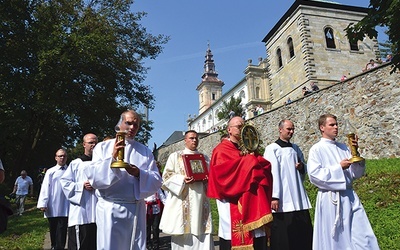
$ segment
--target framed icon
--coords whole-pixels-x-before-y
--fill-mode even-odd
[[[192,177],[196,181],[202,181],[208,179],[208,170],[206,162],[203,154],[186,154],[182,155],[183,160],[186,174],[188,177]]]

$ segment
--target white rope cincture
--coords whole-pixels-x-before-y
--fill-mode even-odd
[[[133,233],[132,231],[131,241],[130,250],[134,250],[135,249],[134,246],[135,236],[136,238],[137,223],[138,211],[140,206],[138,203],[135,208],[135,212],[133,220]]]
[[[80,230],[79,225],[75,225],[75,231],[76,243],[77,249],[80,249],[80,239],[79,234],[80,234],[79,230],[79,228]]]
[[[333,191],[329,191],[330,197],[332,204],[336,206],[336,212],[335,221],[333,227],[331,231],[331,236],[334,237],[336,236],[336,229],[342,224],[341,221],[340,209],[341,203],[340,195],[339,191],[337,191],[335,192],[336,196],[336,200],[333,199],[332,196]]]

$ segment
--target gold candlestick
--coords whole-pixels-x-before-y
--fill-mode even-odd
[[[129,164],[125,162],[124,161],[124,148],[119,148],[117,154],[117,161],[112,162],[110,167],[113,168],[125,168],[129,167]],[[125,147],[125,137],[127,133],[127,132],[119,130],[119,126],[116,126],[116,130],[118,130],[116,136],[116,142],[123,140],[124,140],[123,146],[124,145]]]
[[[358,151],[358,147],[354,145],[353,144],[353,140],[355,140],[355,134],[354,132],[356,131],[354,127],[350,124],[350,123],[346,118],[345,122],[344,131],[346,135],[350,149],[352,157],[348,160],[351,161],[353,163],[359,162],[364,160],[364,158],[362,157],[360,157],[360,155]]]
[[[348,138],[348,143],[350,147],[352,157],[348,160],[351,161],[353,163],[362,161],[365,159],[359,156],[358,147],[354,145],[352,145],[352,141],[355,139],[355,135],[354,133],[350,133],[345,136]]]

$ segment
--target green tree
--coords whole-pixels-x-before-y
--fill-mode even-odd
[[[389,41],[384,41],[386,42],[381,42],[379,43],[379,47],[381,58],[386,58],[389,54],[393,55],[393,51],[395,50],[394,45]],[[388,31],[387,30],[384,32],[387,36],[388,35]]]
[[[376,30],[376,26],[387,27],[388,42],[393,44],[392,49],[393,56],[394,56],[392,60],[393,64],[393,68],[392,72],[394,72],[400,68],[400,18],[398,12],[400,8],[400,0],[371,0],[370,2],[368,14],[360,21],[356,24],[352,23],[345,29],[348,37],[351,42],[355,42],[359,40],[363,40],[366,35],[371,38],[377,37],[378,33]]]
[[[228,120],[230,119],[229,114],[231,110],[234,111],[236,116],[242,116],[243,110],[243,108],[241,104],[241,99],[240,97],[236,98],[232,96],[229,100],[230,101],[224,101],[222,107],[222,109],[218,112],[217,116],[219,120],[224,120],[222,119]]]
[[[54,165],[54,153],[59,147],[72,148],[87,132],[92,132],[101,137],[115,134],[114,127],[118,120],[121,112],[129,108],[134,109],[144,106],[154,109],[154,99],[149,86],[143,83],[147,70],[143,61],[148,58],[155,59],[169,38],[163,35],[152,35],[139,23],[146,14],[142,12],[134,13],[130,11],[134,0],[88,0],[0,0],[0,49],[2,53],[0,60],[0,113],[2,114],[0,126],[0,156],[14,173],[37,166]],[[145,125],[140,133],[146,134],[153,128]],[[150,136],[144,136],[143,140],[148,140]]]

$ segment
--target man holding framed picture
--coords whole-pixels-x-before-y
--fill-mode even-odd
[[[169,157],[163,172],[163,184],[162,188],[168,192],[167,198],[160,224],[160,229],[165,233],[171,235],[171,249],[214,249],[214,245],[212,237],[212,228],[211,209],[209,200],[206,195],[206,187],[208,183],[208,158],[197,150],[199,140],[197,132],[193,130],[189,130],[185,134],[184,140],[185,144],[185,149],[174,152]]]

